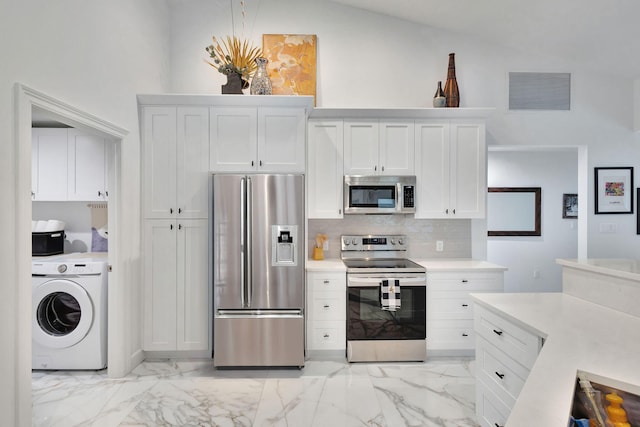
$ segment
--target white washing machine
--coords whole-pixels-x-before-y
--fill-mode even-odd
[[[98,370],[107,367],[107,292],[108,282],[106,254],[89,253],[85,254],[76,253],[32,260],[32,369],[55,370],[65,369],[72,370]]]

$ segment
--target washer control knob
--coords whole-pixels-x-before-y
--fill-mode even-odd
[[[57,271],[60,273],[65,273],[67,270],[67,265],[65,264],[60,264],[59,266],[58,264]]]
[[[405,243],[404,239],[403,238],[399,238],[398,240],[398,244],[400,245],[404,245]]]
[[[346,246],[350,245],[350,240],[347,238],[346,237],[343,241],[344,245]]]
[[[354,245],[358,245],[356,244],[358,243],[356,238],[353,238],[351,243]]]
[[[391,238],[390,241],[391,244],[394,245],[396,244],[396,240],[395,238]]]

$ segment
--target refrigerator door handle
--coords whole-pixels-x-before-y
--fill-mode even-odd
[[[240,268],[241,300],[241,307],[247,307],[246,300],[246,276],[245,272],[246,266],[246,249],[245,245],[246,239],[246,232],[245,228],[246,220],[246,182],[245,178],[241,178],[240,183]]]
[[[301,309],[248,309],[250,310],[219,309],[217,312],[217,317],[240,317],[244,318],[251,317],[301,317],[303,314]]]
[[[245,250],[246,258],[246,303],[247,303],[246,307],[252,307],[253,285],[253,281],[252,266],[253,262],[252,241],[253,240],[252,233],[252,208],[253,210],[252,202],[253,198],[252,183],[251,177],[247,177],[246,204],[246,212],[245,216],[246,224],[246,246]]]

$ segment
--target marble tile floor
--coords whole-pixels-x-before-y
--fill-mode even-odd
[[[46,427],[95,426],[217,426],[223,427],[260,426],[294,427],[407,426],[434,426],[463,427],[476,426],[474,411],[475,391],[473,374],[474,360],[460,358],[440,358],[421,363],[350,363],[340,360],[308,360],[304,369],[264,369],[218,370],[213,368],[211,360],[169,360],[145,361],[125,378],[109,379],[105,371],[34,371],[32,377],[33,425]]]

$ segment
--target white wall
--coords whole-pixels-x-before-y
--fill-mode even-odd
[[[291,33],[314,34],[318,35],[317,66],[317,106],[325,107],[430,107],[437,81],[446,79],[448,52],[456,52],[457,78],[461,93],[461,107],[496,107],[487,124],[487,140],[489,145],[549,145],[553,146],[582,145],[588,147],[588,206],[588,255],[592,257],[627,257],[640,255],[640,237],[635,234],[635,215],[593,215],[593,166],[640,166],[640,136],[633,131],[634,82],[610,76],[590,74],[569,58],[546,57],[487,44],[451,33],[348,7],[325,0],[246,0],[245,36],[260,46],[262,33]],[[231,32],[231,20],[227,0],[172,1],[171,88],[173,92],[218,93],[225,79],[203,61],[207,56],[204,50],[214,36],[225,36]],[[508,111],[508,75],[509,71],[568,72],[572,74],[571,111]],[[604,235],[598,232],[599,222],[618,223],[618,232]],[[241,33],[240,17],[236,17],[236,32]]]
[[[31,308],[17,306],[17,286],[30,284],[30,277],[22,277],[15,252],[16,240],[29,237],[14,233],[16,221],[13,201],[31,197],[27,194],[16,194],[16,152],[14,148],[14,83],[19,82],[124,128],[130,132],[122,144],[122,220],[120,224],[122,235],[127,237],[120,252],[121,266],[126,282],[124,298],[140,309],[140,166],[138,121],[136,93],[163,92],[168,88],[169,39],[168,10],[165,2],[154,0],[95,2],[75,0],[17,2],[10,0],[0,0],[0,51],[4,52],[0,72],[0,196],[6,205],[0,211],[0,227],[5,230],[0,263],[2,274],[0,308],[0,343],[3,349],[0,353],[0,424],[9,426],[30,425],[30,370],[16,370],[17,362],[32,355],[18,353],[17,314]],[[123,337],[125,350],[131,352],[141,347],[140,336],[134,332],[140,328],[139,310],[127,317],[130,337]],[[131,311],[129,306],[122,311]]]
[[[562,288],[561,267],[554,262],[558,258],[577,258],[577,219],[562,219],[562,193],[578,193],[578,156],[577,149],[572,150],[536,151],[488,151],[488,187],[542,187],[541,218],[541,236],[529,236],[489,237],[487,244],[487,260],[499,264],[508,266],[509,270],[505,272],[505,292],[560,292]]]

